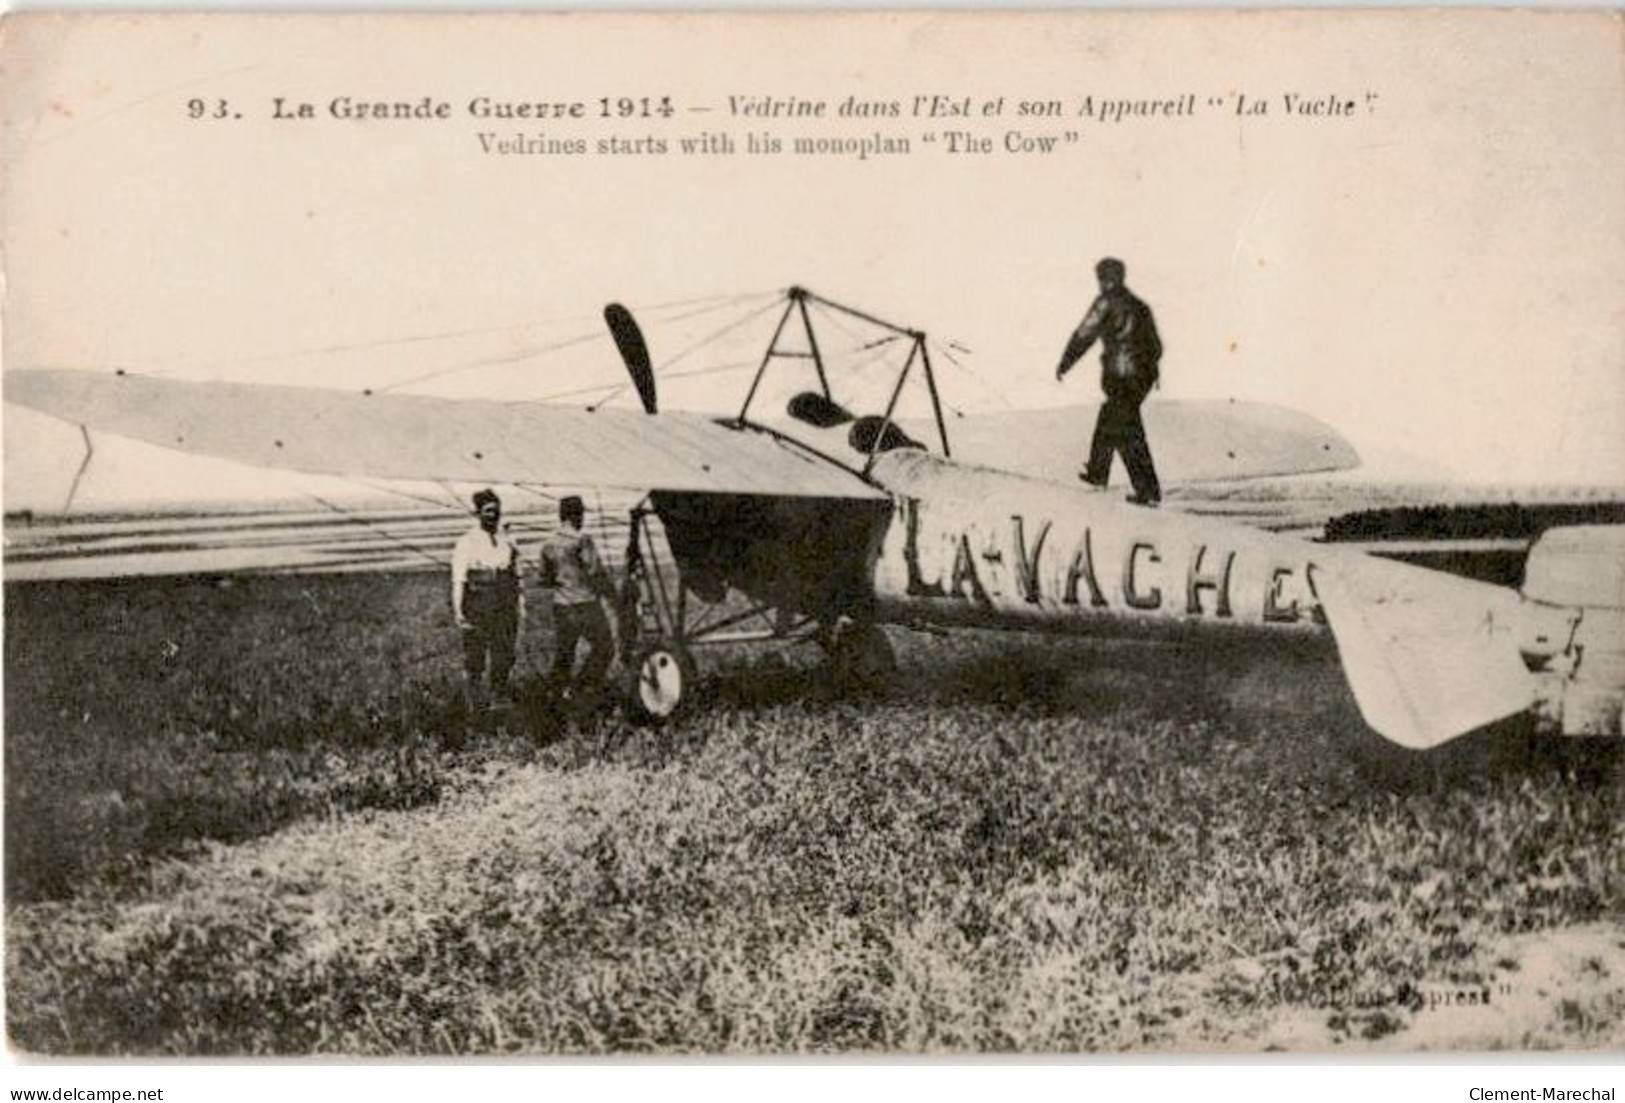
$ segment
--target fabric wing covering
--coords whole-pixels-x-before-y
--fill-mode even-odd
[[[5,373],[4,399],[98,431],[187,452],[282,470],[372,478],[567,485],[788,496],[872,499],[885,497],[851,472],[812,457],[764,432],[721,425],[704,415],[677,413],[649,415],[636,411],[340,391],[312,388],[168,380],[84,371],[31,370]]]
[[[1143,407],[1142,415],[1158,474],[1167,487],[1205,481],[1236,480],[1339,471],[1359,466],[1359,454],[1335,430],[1307,414],[1274,405],[1230,400],[1152,400]],[[955,459],[1072,484],[1086,455],[1099,407],[1089,402],[1055,409],[972,413],[950,422],[949,433]],[[937,429],[929,422],[905,421],[902,428],[917,440],[935,444]]]

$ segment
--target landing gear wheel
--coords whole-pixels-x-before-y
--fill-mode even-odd
[[[626,698],[626,714],[633,722],[646,725],[660,725],[672,719],[686,704],[697,682],[697,669],[691,655],[684,647],[670,643],[659,643],[639,649],[628,666],[628,682]]]
[[[848,623],[836,628],[829,647],[833,668],[838,679],[849,684],[861,686],[878,683],[894,674],[897,667],[895,654],[887,636],[880,628],[872,624]]]

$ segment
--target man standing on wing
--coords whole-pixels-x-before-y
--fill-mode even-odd
[[[1161,499],[1160,489],[1139,409],[1150,390],[1157,384],[1162,347],[1150,308],[1124,286],[1125,264],[1114,258],[1104,258],[1095,266],[1100,292],[1065,348],[1056,371],[1058,382],[1098,339],[1103,343],[1101,386],[1106,398],[1097,418],[1087,468],[1079,475],[1084,481],[1103,488],[1108,482],[1113,453],[1121,452],[1135,492],[1128,501],[1154,507]]]
[[[501,529],[502,505],[496,492],[485,488],[472,496],[479,523],[457,540],[452,556],[452,606],[456,624],[461,634],[464,654],[464,700],[470,719],[486,711],[485,678],[488,670],[492,698],[506,701],[509,693],[509,678],[516,656],[519,630],[524,612],[521,553]]]
[[[545,540],[541,552],[541,586],[551,591],[555,647],[551,681],[562,698],[567,698],[582,687],[594,694],[599,687],[612,657],[612,639],[608,620],[599,599],[613,591],[591,537],[583,532],[584,506],[580,496],[567,496],[559,502],[560,527]],[[574,674],[577,646],[584,640],[589,647],[578,678]]]

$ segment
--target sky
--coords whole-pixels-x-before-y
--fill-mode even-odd
[[[1618,126],[1625,68],[1611,16],[1509,13],[1012,15],[411,17],[396,19],[41,18],[10,30],[5,43],[4,368],[66,367],[337,387],[398,386],[421,393],[529,400],[620,377],[612,345],[594,337],[604,302],[642,307],[668,406],[736,409],[749,369],[690,375],[758,356],[778,315],[767,310],[714,344],[679,357],[693,341],[798,284],[957,344],[938,369],[948,401],[968,410],[1034,407],[1091,399],[1093,369],[1055,383],[1054,360],[1094,294],[1094,260],[1123,257],[1130,286],[1154,308],[1165,346],[1162,398],[1237,397],[1297,407],[1334,425],[1368,457],[1375,477],[1625,484],[1625,129]],[[84,504],[276,495],[303,483],[100,438],[75,495]],[[54,508],[64,502],[84,452],[78,429],[5,406],[5,507]],[[931,95],[1005,107],[998,118],[763,120],[730,113],[730,96],[900,102]],[[733,156],[486,154],[478,136],[667,142],[723,130],[736,144]],[[673,97],[673,119],[475,120],[471,99],[596,104],[598,96]],[[909,155],[745,154],[747,135],[910,138]],[[335,120],[328,105],[341,98],[447,102],[452,118],[434,121]],[[1078,112],[1084,99],[1175,103],[1188,94],[1202,102],[1195,113],[1109,122]],[[996,144],[994,154],[943,152],[945,132],[960,129]],[[1007,139],[1070,132],[1050,154],[1003,152]],[[1286,95],[1353,106],[1338,118],[1286,112]],[[1062,120],[1014,117],[1021,99],[1063,101]],[[314,120],[272,119],[275,99],[313,104]]]

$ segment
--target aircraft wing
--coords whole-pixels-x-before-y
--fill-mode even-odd
[[[278,386],[171,380],[87,371],[19,370],[3,375],[3,399],[99,431],[185,452],[272,468],[316,474],[471,483],[521,483],[807,497],[879,499],[885,496],[848,470],[809,455],[762,431],[726,426],[701,415],[602,409]]]
[[[1159,479],[1166,488],[1196,483],[1330,472],[1358,467],[1360,460],[1354,448],[1332,428],[1308,415],[1279,406],[1229,400],[1174,400],[1149,402],[1141,410]],[[1042,409],[954,414],[945,425],[953,460],[1073,485],[1087,457],[1100,404],[1082,403]],[[766,422],[776,431],[850,465],[861,468],[867,458],[867,444],[848,413],[843,412],[822,425],[791,419]],[[905,417],[896,425],[906,436],[935,452],[941,449],[939,434],[934,421]]]
[[[1167,487],[1199,482],[1329,472],[1357,467],[1360,461],[1355,449],[1333,429],[1309,415],[1278,406],[1230,400],[1153,400],[1142,406],[1142,416],[1160,481]],[[949,421],[947,430],[955,459],[1068,483],[1074,482],[1086,459],[1100,404],[1086,403],[1046,409],[968,414]],[[902,426],[916,439],[933,446],[938,438],[934,425],[910,420]]]

